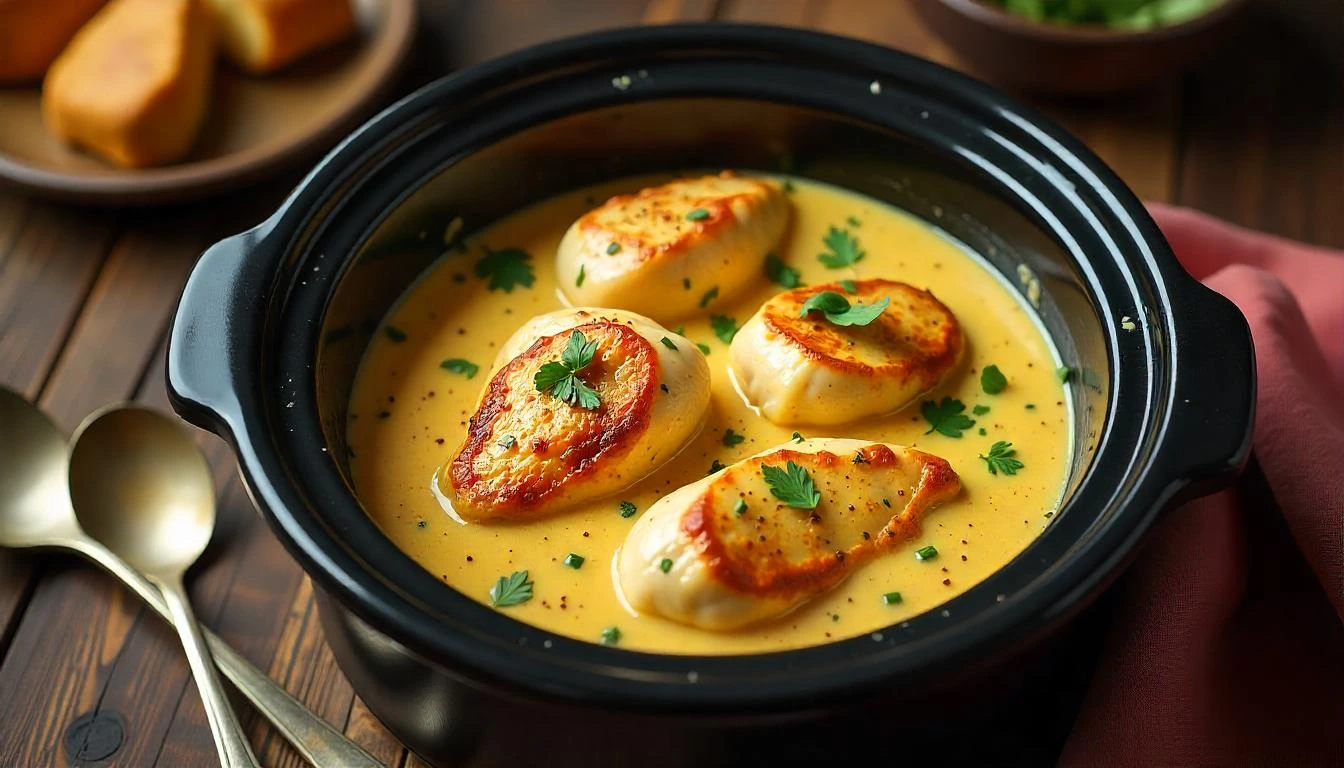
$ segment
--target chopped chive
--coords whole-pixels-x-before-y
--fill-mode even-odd
[[[405,341],[407,337],[407,334],[396,327],[388,325],[384,327],[384,332],[388,339],[389,339],[395,343],[399,343]]]
[[[915,552],[915,557],[917,560],[924,561],[930,560],[936,558],[938,554],[936,547],[932,545],[928,545],[919,549]]]
[[[585,271],[586,267],[582,264],[574,282],[576,287],[581,287],[585,279]]]
[[[978,404],[973,407],[972,411],[973,415],[979,416],[989,412],[991,407],[982,404]]]
[[[745,441],[746,437],[730,428],[728,428],[723,435],[722,440],[723,445],[727,447],[733,447],[738,445]]]
[[[852,458],[852,463],[857,464],[867,464],[871,462],[863,455],[862,451],[856,450],[855,454]]]
[[[1025,405],[1025,409],[1030,410],[1035,410],[1037,406],[1033,403],[1028,403]]]
[[[619,503],[619,510],[621,518],[629,518],[635,515],[637,511],[637,508],[635,504],[627,500],[624,500]]]
[[[704,343],[696,342],[696,346],[703,355],[709,355],[712,351],[710,347]]]
[[[783,188],[784,192],[790,194],[795,191],[795,186],[791,180],[785,180],[783,184]]]
[[[570,568],[577,570],[581,568],[585,562],[586,558],[580,555],[574,553],[570,553],[563,559],[563,565]]]
[[[659,568],[664,574],[669,573],[674,563],[672,559],[668,558],[663,558],[659,564]]]
[[[861,227],[861,221],[852,215],[847,217],[846,221],[850,226],[855,227]]]
[[[896,591],[889,592],[882,595],[882,601],[884,605],[895,605],[903,602],[903,598],[900,592]]]
[[[708,474],[713,474],[725,469],[725,465],[720,462],[719,460],[715,459],[712,463],[710,468]]]
[[[977,429],[980,436],[987,436],[987,432],[985,427],[981,427]]]
[[[696,208],[686,214],[685,218],[690,221],[701,221],[710,217],[710,213],[704,208]]]
[[[700,308],[704,308],[719,295],[719,290],[718,286],[714,286],[705,293],[701,298],[699,304]]]
[[[669,337],[664,336],[659,340],[664,346],[672,350],[676,351],[677,347]]]
[[[617,242],[611,242],[607,247],[605,252],[609,255],[614,255],[618,253],[622,250],[621,244]]]
[[[748,507],[744,499],[738,498],[735,503],[732,511],[734,515],[739,516],[743,514],[747,509]]]
[[[691,279],[688,277],[684,277],[682,283],[683,281],[683,286],[685,290],[690,290],[692,286]]]
[[[1071,366],[1061,366],[1056,369],[1056,374],[1058,379],[1062,384],[1067,383],[1073,378],[1074,370]]]
[[[604,645],[616,645],[619,641],[622,635],[620,629],[614,625],[603,629],[600,635],[600,642]]]

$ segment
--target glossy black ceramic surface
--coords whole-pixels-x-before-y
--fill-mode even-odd
[[[1082,610],[1119,571],[1155,517],[1172,503],[1227,481],[1246,458],[1254,396],[1253,356],[1247,325],[1233,306],[1183,273],[1140,203],[1095,156],[1046,120],[974,81],[922,60],[851,40],[787,29],[714,25],[621,29],[532,48],[438,81],[384,111],[327,156],[277,213],[256,228],[213,246],[195,268],[177,313],[169,349],[169,391],[182,416],[231,439],[257,506],[321,591],[322,620],[337,659],[375,713],[418,752],[443,764],[593,764],[717,762],[715,745],[779,742],[777,727],[804,722],[830,736],[892,704],[944,720],[993,667]],[[348,482],[343,424],[352,378],[373,327],[410,282],[441,253],[443,227],[460,216],[469,232],[520,206],[585,183],[644,171],[723,167],[782,170],[844,186],[901,207],[973,247],[1027,294],[1038,281],[1040,317],[1066,360],[1081,370],[1081,386],[1072,386],[1077,436],[1066,504],[1035,544],[990,579],[934,611],[880,633],[799,651],[744,657],[691,657],[637,653],[549,635],[458,594],[400,552],[364,514]],[[578,755],[552,751],[566,733],[586,743]],[[511,734],[507,723],[524,716],[527,734]],[[920,701],[954,702],[945,713]]]

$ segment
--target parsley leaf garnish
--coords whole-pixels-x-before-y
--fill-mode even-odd
[[[725,343],[731,343],[739,329],[737,322],[733,318],[720,315],[713,315],[711,318],[711,324],[713,332],[719,339]]]
[[[635,515],[637,511],[637,507],[634,503],[627,500],[623,500],[619,504],[620,517],[624,518],[628,518]]]
[[[766,275],[771,281],[786,289],[797,288],[801,283],[799,270],[788,266],[776,255],[772,253],[767,255],[765,265]]]
[[[857,239],[851,236],[847,230],[841,230],[833,226],[823,238],[823,243],[830,252],[818,254],[818,260],[828,268],[839,268],[855,264],[863,258],[865,253],[860,247]]]
[[[845,292],[851,295],[857,293],[857,286],[855,280],[845,279],[838,282]]]
[[[542,365],[534,376],[534,385],[537,391],[548,391],[555,398],[588,410],[595,410],[601,403],[596,392],[575,375],[591,363],[597,348],[597,341],[588,341],[581,331],[573,330],[559,362],[548,362]]]
[[[734,447],[740,444],[746,440],[746,436],[736,432],[729,427],[725,432],[722,438],[723,445],[727,447]]]
[[[982,370],[981,377],[981,387],[985,393],[993,395],[1002,392],[1006,387],[1008,382],[1006,378],[996,365],[989,365]]]
[[[622,635],[620,629],[615,626],[610,626],[603,629],[600,635],[600,642],[604,645],[616,645],[619,641]]]
[[[619,253],[622,249],[622,245],[618,242],[611,242],[606,249],[606,253],[609,255],[614,255]]]
[[[719,295],[719,286],[714,286],[705,293],[701,298],[699,302],[699,307],[704,308]]]
[[[478,278],[488,279],[489,290],[502,290],[507,293],[512,292],[513,288],[519,285],[529,288],[533,285],[535,278],[530,262],[531,258],[530,254],[520,248],[509,248],[499,251],[487,251],[486,255],[476,262],[473,268],[474,273]]]
[[[732,511],[735,516],[740,516],[747,510],[748,506],[744,499],[739,497],[735,502]]]
[[[440,367],[445,370],[462,375],[469,379],[474,377],[479,372],[479,366],[464,359],[456,358],[441,361]]]
[[[709,355],[712,351],[710,347],[704,343],[696,342],[696,346],[703,355]]]
[[[811,311],[821,311],[829,322],[838,326],[864,326],[870,324],[883,312],[890,302],[888,297],[867,306],[859,302],[852,305],[842,294],[832,291],[822,291],[812,296],[804,303],[800,316],[805,317]]]
[[[407,334],[403,331],[393,326],[389,325],[384,327],[384,332],[388,339],[389,339],[395,343],[400,343],[406,340]]]
[[[529,578],[528,570],[517,571],[506,577],[501,576],[490,590],[489,595],[492,607],[506,607],[520,604],[529,601],[533,596],[533,583]]]
[[[988,455],[979,455],[978,458],[985,461],[990,474],[997,475],[1001,473],[1005,475],[1014,475],[1025,466],[1021,461],[1015,458],[1016,452],[1011,442],[998,441],[991,446]]]
[[[806,470],[790,460],[783,469],[768,465],[761,465],[762,474],[773,496],[788,506],[800,509],[814,509],[820,501],[821,495],[816,489],[814,482]]]
[[[990,411],[990,407],[982,404],[978,404],[973,407],[972,412],[974,415],[979,416],[989,412]]]
[[[931,427],[925,434],[930,434],[935,431],[952,438],[960,438],[963,430],[968,429],[974,425],[974,420],[964,414],[965,406],[961,401],[945,396],[940,402],[926,401],[922,404],[921,409],[922,414]]]
[[[714,474],[726,468],[726,465],[722,464],[718,459],[714,459],[711,464],[708,474]]]
[[[709,218],[711,214],[705,208],[696,208],[686,214],[685,218],[690,221],[701,221]]]

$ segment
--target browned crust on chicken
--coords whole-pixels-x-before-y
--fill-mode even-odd
[[[812,540],[805,559],[790,559],[783,551],[788,530],[781,531],[780,514],[808,517],[808,539],[820,521],[815,512],[785,507],[772,497],[754,498],[751,503],[774,505],[771,516],[754,512],[754,536],[744,537],[730,529],[742,521],[733,519],[731,510],[737,498],[717,498],[725,490],[741,486],[727,475],[711,485],[691,504],[682,520],[682,527],[694,543],[713,578],[729,589],[754,596],[791,599],[828,590],[869,558],[918,536],[923,517],[930,509],[961,492],[960,478],[945,459],[909,448],[899,455],[883,444],[872,444],[861,449],[868,469],[877,470],[910,460],[921,464],[919,480],[907,504],[878,531],[864,533],[860,540],[845,548],[836,547],[820,536]],[[810,453],[782,450],[763,457],[756,457],[722,471],[726,473],[750,473],[759,477],[762,464],[781,465],[791,460],[809,471],[852,463],[854,458],[825,451]],[[880,498],[855,499],[846,503],[865,504],[871,513],[884,504]],[[862,463],[852,471],[865,471]],[[753,512],[744,514],[750,523]],[[819,487],[825,500],[827,489]]]
[[[756,205],[775,191],[768,184],[754,179],[741,179],[731,171],[722,171],[718,177],[736,179],[749,186],[751,190],[730,194],[670,196],[668,190],[681,182],[643,189],[636,193],[613,196],[602,205],[583,215],[575,225],[585,235],[602,234],[621,246],[621,250],[609,258],[638,263],[653,260],[669,253],[689,251],[704,242],[716,239],[739,222],[732,208],[738,201]],[[708,216],[696,221],[687,220],[686,215],[694,209],[703,209]],[[671,238],[653,229],[654,225],[673,228],[678,234]],[[626,206],[630,209],[617,221],[611,221],[614,210]]]
[[[591,412],[557,400],[548,393],[536,391],[532,376],[545,363],[559,360],[572,330],[539,339],[494,375],[469,423],[465,443],[447,470],[454,492],[470,505],[490,507],[490,519],[529,519],[529,512],[551,500],[571,483],[611,463],[611,459],[627,451],[648,428],[658,383],[658,353],[638,331],[621,323],[600,320],[575,327],[591,341],[598,341],[598,351],[591,364],[580,372],[580,377],[598,392],[602,404]],[[493,453],[503,435],[498,424],[511,411],[527,414],[531,434],[500,454]],[[481,472],[481,459],[496,466],[498,471]],[[619,382],[614,379],[617,369],[624,371]]]
[[[935,385],[960,358],[963,345],[963,334],[956,316],[931,293],[901,282],[875,278],[855,281],[855,292],[851,296],[837,283],[803,287],[783,293],[771,299],[761,318],[768,329],[792,343],[805,355],[819,364],[847,374],[869,377],[881,376],[888,380],[904,383],[912,378],[922,382],[924,390]],[[818,311],[801,317],[802,307],[808,299],[824,290],[842,293],[850,300],[870,304],[885,297],[892,298],[890,307],[868,326],[839,327],[829,324]],[[889,351],[886,361],[874,365],[856,359],[846,352],[851,339],[862,339],[867,343]]]

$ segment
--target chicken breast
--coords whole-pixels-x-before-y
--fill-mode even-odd
[[[945,459],[905,447],[850,439],[815,439],[770,449],[677,490],[656,502],[633,526],[618,554],[617,576],[621,593],[632,608],[707,630],[729,630],[783,615],[841,582],[870,558],[896,549],[918,535],[924,514],[960,491],[960,479]],[[815,507],[802,509],[775,496],[765,477],[772,468],[797,479],[801,470],[815,488]]]
[[[835,425],[896,411],[939,384],[959,362],[964,348],[963,332],[954,314],[927,291],[884,278],[855,281],[853,294],[845,293],[839,284],[809,286],[781,293],[767,302],[738,332],[730,346],[732,371],[745,396],[773,423],[789,425]],[[891,303],[868,325],[836,325],[818,310],[803,314],[805,301],[824,290],[841,293],[851,302],[870,306],[888,298]]]
[[[617,492],[648,475],[679,452],[702,428],[710,397],[709,366],[695,344],[641,316],[623,311],[579,308],[534,317],[507,341],[468,427],[466,439],[439,479],[439,488],[462,519],[474,522],[532,520]]]
[[[565,234],[557,252],[557,277],[574,304],[616,307],[642,312],[663,323],[672,323],[729,298],[760,275],[767,254],[781,240],[789,220],[789,203],[781,188],[769,181],[726,172],[717,175],[680,179],[630,195],[615,196],[578,219]]]

